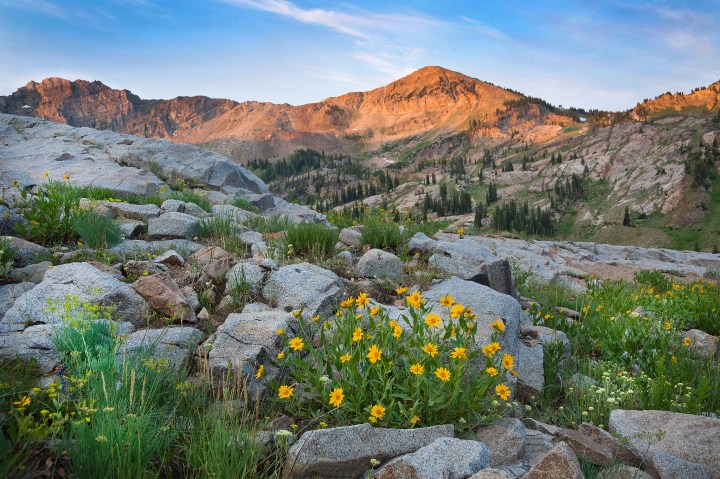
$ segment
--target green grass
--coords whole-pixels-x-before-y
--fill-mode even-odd
[[[313,259],[319,259],[328,257],[334,253],[335,245],[338,240],[338,231],[319,224],[307,222],[292,225],[286,230],[285,241],[288,250],[292,250],[294,254]]]
[[[610,411],[614,409],[655,409],[697,414],[705,412],[720,413],[720,373],[713,361],[696,353],[693,347],[685,345],[686,329],[699,328],[716,335],[720,329],[720,312],[717,307],[720,297],[719,289],[703,281],[684,285],[671,281],[658,272],[640,272],[634,282],[590,280],[588,294],[574,293],[563,287],[528,281],[521,289],[521,293],[538,301],[529,311],[535,322],[562,331],[568,336],[581,373],[593,379],[598,385],[566,387],[574,368],[564,366],[559,351],[549,347],[546,351],[546,384],[542,395],[532,403],[532,413],[544,421],[567,427],[577,427],[582,421],[606,428]],[[565,306],[582,313],[579,321],[570,321],[554,311],[553,306]],[[646,315],[634,313],[638,305],[645,309]]]
[[[91,248],[106,248],[114,246],[122,240],[122,232],[119,225],[114,221],[112,217],[91,211],[78,211],[73,215],[72,222],[74,230],[84,244]]]
[[[117,356],[122,339],[115,336],[113,328],[105,319],[113,316],[111,310],[68,299],[63,303],[52,305],[62,311],[63,323],[53,338],[64,365],[63,372],[48,389],[31,389],[38,376],[23,363],[0,362],[0,402],[9,415],[0,415],[0,470],[6,478],[34,477],[50,463],[76,478],[199,477],[237,478],[242,477],[278,477],[286,446],[283,442],[266,445],[259,440],[259,431],[269,429],[265,417],[273,413],[246,397],[243,383],[224,382],[221,388],[213,382],[206,364],[193,378],[184,367],[175,368],[165,359],[152,356],[155,344],[131,354]]]

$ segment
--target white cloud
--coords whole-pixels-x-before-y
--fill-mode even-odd
[[[504,41],[508,41],[512,39],[500,30],[475,19],[464,16],[461,16],[460,18],[471,25],[473,29],[477,31],[486,36],[499,40]]]

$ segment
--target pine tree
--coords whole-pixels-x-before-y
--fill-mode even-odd
[[[631,218],[629,213],[629,209],[626,205],[624,216],[623,219],[623,225],[626,226],[633,226],[631,220]]]

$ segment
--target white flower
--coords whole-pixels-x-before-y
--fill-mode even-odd
[[[326,383],[330,381],[330,378],[328,376],[324,375],[319,378],[319,382]]]
[[[277,437],[288,437],[292,436],[292,432],[289,431],[284,429],[280,429],[282,430],[279,430],[275,433]]]

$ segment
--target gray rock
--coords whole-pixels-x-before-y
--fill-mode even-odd
[[[399,456],[416,451],[442,437],[452,437],[454,429],[452,425],[446,425],[415,429],[397,429],[375,428],[368,424],[315,430],[304,433],[288,452],[283,473],[283,479],[308,478],[319,476],[326,478],[357,478],[370,467],[370,460],[375,459],[382,463]]]
[[[245,231],[238,235],[238,240],[245,245],[249,247],[256,244],[264,243],[263,239],[262,234],[252,231]]]
[[[48,301],[63,303],[67,297],[77,297],[80,301],[107,306],[117,306],[117,319],[139,325],[144,324],[149,309],[147,303],[128,285],[86,263],[72,263],[58,266],[48,271],[40,284],[17,299],[13,307],[9,309],[0,323],[0,332],[22,331],[27,325],[44,324],[55,324],[61,322],[60,313],[48,310]]]
[[[39,369],[42,374],[50,373],[57,367],[60,361],[60,357],[52,340],[53,336],[62,325],[58,324],[39,324],[28,327],[21,331],[6,333],[0,333],[0,357],[17,358],[26,361],[35,360]],[[115,333],[119,335],[128,334],[134,330],[133,324],[112,322]]]
[[[135,239],[147,233],[147,224],[143,221],[128,219],[123,219],[118,222],[121,231],[124,238]]]
[[[23,282],[21,283],[0,285],[0,321],[2,320],[6,313],[13,305],[18,298],[25,293],[33,289],[36,285],[31,282]]]
[[[276,364],[276,356],[283,348],[283,340],[294,336],[299,327],[297,321],[292,314],[279,310],[256,309],[247,306],[242,313],[230,314],[204,346],[204,350],[208,350],[208,364],[214,378],[223,379],[229,374],[239,381],[246,381],[249,391],[253,394],[261,393],[265,390],[267,381],[279,379],[280,369]],[[260,365],[264,365],[265,375],[259,380],[254,377]],[[276,334],[279,328],[286,332],[282,335]]]
[[[336,255],[335,258],[340,261],[346,265],[352,265],[353,263],[354,258],[353,254],[349,251],[342,251]]]
[[[225,294],[229,294],[237,288],[245,289],[246,288],[258,295],[262,290],[265,273],[257,264],[250,262],[244,262],[237,264],[230,269],[226,275],[226,281]]]
[[[198,312],[201,308],[201,306],[198,295],[192,286],[185,286],[180,288],[180,290],[187,302],[193,310],[193,311]]]
[[[327,317],[334,312],[334,306],[345,293],[344,285],[340,278],[333,272],[309,263],[300,263],[284,266],[273,272],[263,290],[263,294],[266,298],[275,302],[279,308],[287,308],[295,310],[304,308],[305,317],[311,317],[319,314]]]
[[[401,279],[403,272],[402,261],[396,256],[383,250],[377,249],[371,249],[364,254],[359,260],[356,266],[356,271],[359,276],[370,278],[382,278],[396,280]]]
[[[363,233],[352,228],[345,228],[340,231],[339,236],[339,241],[345,245],[351,247],[362,247],[362,242],[361,238]]]
[[[557,343],[562,344],[564,351],[564,356],[567,361],[571,355],[571,344],[565,333],[545,326],[532,325],[521,329],[521,335],[532,339],[547,347],[552,344]]]
[[[415,451],[396,458],[381,467],[373,477],[379,479],[394,479],[398,478],[417,479],[434,479],[438,478],[457,479],[464,479],[488,466],[489,454],[487,447],[480,442],[449,437],[443,437],[437,439],[430,444]]]
[[[472,475],[469,479],[513,479],[513,477],[505,471],[497,469],[484,469]]]
[[[155,263],[163,264],[169,266],[182,266],[186,263],[184,259],[176,250],[170,250],[156,257],[154,260]]]
[[[148,223],[148,237],[151,240],[166,239],[190,239],[198,237],[200,233],[200,226],[198,217],[183,213],[171,212],[163,214],[156,218],[151,218]]]
[[[53,267],[53,263],[49,261],[45,261],[29,265],[22,268],[14,268],[9,277],[19,281],[29,281],[37,284],[42,281],[46,272]]]
[[[544,387],[544,350],[542,344],[538,344],[532,347],[527,346],[521,342],[518,346],[518,350],[516,358],[518,377],[518,384],[517,391],[519,399],[527,402],[531,396],[538,397]]]
[[[149,241],[137,240],[126,240],[115,246],[108,249],[109,252],[132,257],[146,257],[150,254],[160,254],[171,249],[173,249],[184,255],[193,253],[203,248],[203,245],[190,240],[180,239],[172,240]]]
[[[148,260],[130,260],[125,263],[123,267],[125,274],[129,277],[133,277],[138,278],[161,273],[169,271],[169,268],[163,264]]]
[[[203,333],[193,327],[168,327],[160,329],[142,330],[131,333],[118,349],[118,358],[129,357],[136,352],[146,357],[151,357],[155,359],[163,358],[168,361],[170,366],[178,369],[187,367],[196,348],[203,338]]]
[[[195,203],[182,201],[173,199],[168,199],[163,202],[160,208],[166,212],[174,212],[185,213],[199,218],[203,218],[209,216],[208,213]]]
[[[15,267],[23,267],[46,260],[52,256],[49,250],[44,247],[17,237],[9,236],[2,237],[7,240],[8,240],[14,250],[14,257]]]
[[[646,462],[644,468],[662,479],[666,478],[683,477],[687,478],[700,477],[719,478],[720,472],[720,420],[708,417],[662,411],[613,410],[610,415],[609,424],[610,432],[628,441],[627,446]]]
[[[716,336],[711,335],[701,330],[695,329],[691,329],[686,332],[686,337],[689,337],[692,341],[692,346],[702,358],[713,358],[717,354],[719,338]]]
[[[617,464],[604,469],[597,476],[598,479],[653,479],[653,476],[637,468],[623,464]]]
[[[539,431],[526,429],[525,454],[519,462],[503,466],[501,469],[507,472],[515,479],[525,477],[532,467],[538,463],[555,448],[552,436]]]
[[[477,316],[475,336],[475,347],[480,348],[490,343],[494,329],[489,325],[498,319],[502,319],[505,324],[505,332],[499,335],[498,340],[502,348],[501,352],[517,356],[519,345],[518,337],[519,327],[523,312],[519,303],[513,297],[503,294],[477,283],[454,277],[434,285],[422,295],[428,300],[428,305],[432,307],[434,312],[442,317],[445,322],[449,320],[448,308],[443,307],[439,303],[441,297],[449,294],[453,296],[455,302],[471,308]],[[484,356],[479,355],[473,363],[475,370],[485,370]]]
[[[325,216],[313,210],[306,206],[287,202],[287,201],[279,197],[275,197],[275,206],[262,211],[262,216],[279,216],[289,218],[287,219],[294,223],[301,223],[307,221],[325,225],[326,226],[331,226]]]
[[[476,434],[477,440],[484,444],[490,452],[489,463],[491,467],[495,467],[517,461],[522,458],[525,453],[525,439],[526,435],[525,428],[521,421],[515,418],[504,418],[495,420],[490,426],[481,427],[476,430]]]
[[[257,217],[258,215],[252,212],[230,205],[214,205],[211,210],[213,215],[220,217],[232,218],[236,222],[241,224],[246,222],[249,219]]]
[[[578,460],[575,454],[569,446],[561,442],[530,469],[527,475],[527,479],[556,479],[560,478],[573,479],[584,479],[584,475],[582,471]]]
[[[0,235],[7,235],[16,236],[15,227],[19,224],[25,223],[25,218],[16,213],[4,204],[0,204]]]
[[[161,210],[156,204],[149,204],[141,205],[122,202],[101,201],[99,203],[105,206],[117,217],[139,221],[147,222],[151,219],[156,218],[160,215]]]

